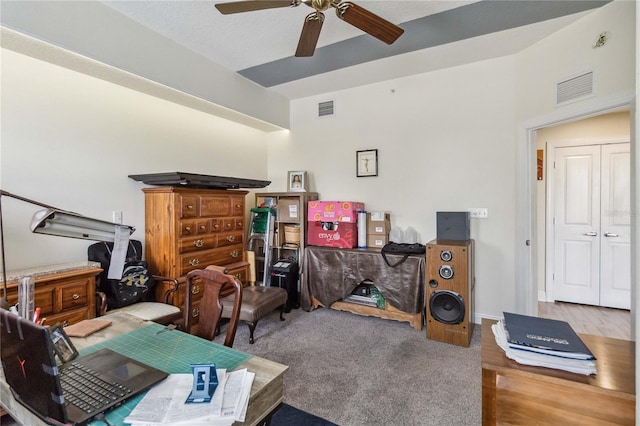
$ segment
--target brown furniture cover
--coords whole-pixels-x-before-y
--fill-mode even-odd
[[[305,250],[301,288],[301,306],[306,312],[311,310],[311,294],[325,306],[327,306],[350,295],[357,285],[366,280],[371,280],[389,304],[404,312],[415,314],[421,312],[424,308],[425,255],[412,255],[403,263],[395,267],[389,267],[380,254],[380,250],[372,249],[348,249],[313,246],[308,246]],[[388,255],[389,260],[392,264],[401,258],[401,255]]]

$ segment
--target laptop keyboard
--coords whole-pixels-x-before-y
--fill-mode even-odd
[[[60,379],[66,404],[73,404],[87,413],[89,413],[105,408],[112,403],[132,392],[132,391],[117,382],[109,383],[101,379],[96,372],[77,362],[68,363],[60,372]]]

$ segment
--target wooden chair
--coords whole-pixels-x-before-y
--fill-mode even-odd
[[[268,286],[255,286],[256,277],[254,255],[253,251],[246,251],[247,259],[250,269],[249,279],[250,285],[242,289],[242,302],[239,317],[239,319],[248,325],[250,332],[250,344],[254,344],[254,332],[259,320],[276,309],[280,309],[280,320],[285,321],[284,314],[288,297],[287,291],[283,288]],[[234,295],[229,295],[222,299],[223,310],[222,317],[228,318],[231,307],[235,305],[236,300]],[[228,265],[229,270],[231,265]]]
[[[182,328],[187,332],[191,331],[192,312],[192,287],[197,278],[202,281],[198,285],[203,286],[203,295],[200,301],[197,331],[196,335],[209,340],[213,340],[219,329],[219,325],[223,312],[223,306],[221,302],[220,293],[223,286],[232,287],[235,300],[231,307],[224,308],[229,319],[230,319],[224,343],[225,346],[232,347],[235,338],[242,300],[242,285],[235,277],[224,273],[224,268],[215,266],[209,266],[205,269],[192,271],[187,274],[185,294],[185,304]]]

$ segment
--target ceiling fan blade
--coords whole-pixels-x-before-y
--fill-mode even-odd
[[[247,1],[242,1],[223,3],[216,4],[215,6],[221,14],[230,14],[254,11],[267,9],[287,7],[297,7],[302,2],[299,0],[245,0]]]
[[[313,12],[306,17],[295,55],[297,57],[308,57],[313,56],[319,37],[324,19],[324,14],[320,12]]]
[[[335,6],[337,16],[352,25],[380,40],[388,44],[392,44],[404,33],[403,29],[388,21],[376,15],[364,8],[350,2],[343,2]]]

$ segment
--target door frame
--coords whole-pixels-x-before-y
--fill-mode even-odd
[[[621,108],[629,107],[631,123],[631,175],[636,176],[635,147],[635,93],[633,89],[611,96],[588,100],[566,106],[548,114],[520,122],[517,127],[516,208],[515,259],[515,308],[517,312],[534,316],[538,315],[538,296],[536,274],[537,261],[535,251],[538,242],[535,238],[536,220],[537,147],[536,142],[536,130],[546,127],[583,119],[609,112]],[[631,263],[635,263],[638,253],[634,252],[633,248],[636,243],[636,230],[640,222],[640,215],[634,215],[632,222],[632,256]],[[632,328],[634,332],[635,310],[635,271],[632,270],[631,308],[632,316]],[[636,204],[636,188],[632,187],[632,209]]]
[[[545,198],[546,202],[545,217],[545,262],[545,301],[550,302],[554,302],[554,285],[553,272],[555,268],[554,244],[555,240],[555,228],[552,222],[553,214],[555,210],[555,170],[553,166],[550,153],[553,153],[555,158],[555,148],[586,146],[597,146],[626,143],[630,143],[630,138],[592,138],[594,139],[572,140],[565,140],[551,141],[545,145],[545,176],[547,176],[547,182],[545,186]]]

